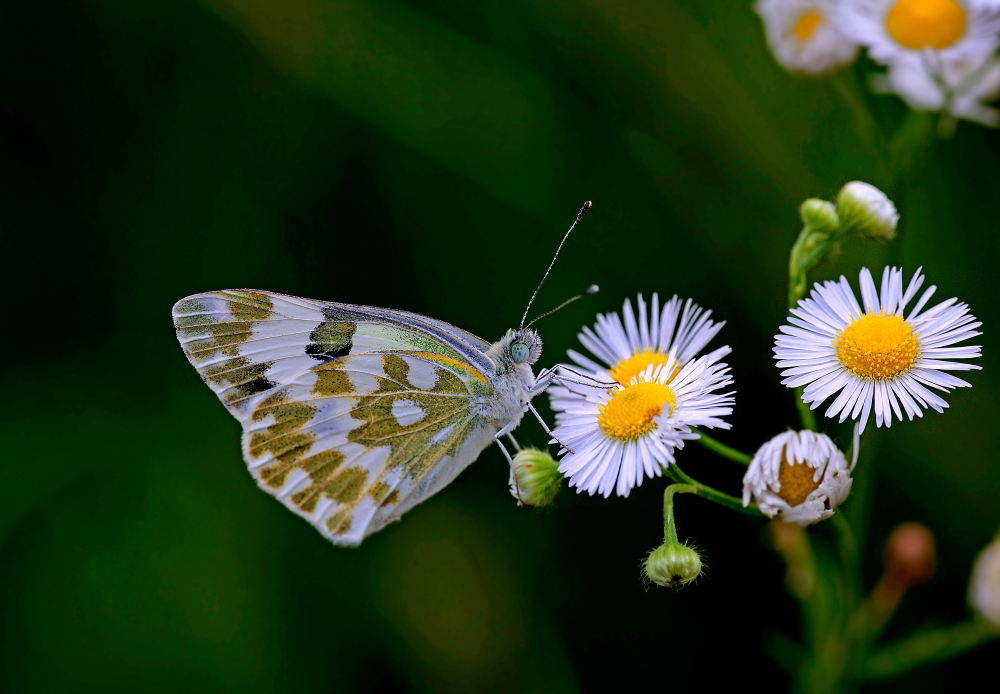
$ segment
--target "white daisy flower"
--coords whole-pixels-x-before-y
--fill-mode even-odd
[[[875,92],[898,95],[914,110],[945,112],[957,118],[992,127],[1000,126],[1000,110],[986,105],[1000,97],[1000,62],[992,55],[982,58],[957,59],[945,62],[933,60],[933,56],[916,54],[902,57],[889,66],[887,73],[874,76],[872,83]]]
[[[757,451],[744,477],[743,505],[747,507],[752,500],[765,515],[803,527],[826,519],[833,515],[835,509],[846,500],[852,485],[851,475],[857,460],[859,433],[855,424],[852,462],[848,464],[844,455],[827,436],[809,430],[785,432],[774,437]]]
[[[974,566],[969,587],[968,598],[974,612],[991,624],[995,628],[1000,630],[1000,535],[979,554]]]
[[[690,427],[730,428],[721,418],[732,414],[733,394],[714,392],[732,383],[728,367],[719,361],[721,349],[683,365],[674,355],[661,365],[651,365],[631,378],[627,385],[616,384],[610,391],[598,388],[557,386],[549,388],[552,406],[557,413],[553,438],[568,447],[558,469],[577,490],[608,497],[613,491],[624,497],[646,477],[661,476],[663,466],[675,462],[674,450],[683,447],[684,441],[699,438]]]
[[[758,0],[754,8],[762,19],[768,44],[777,62],[788,71],[808,75],[823,75],[832,73],[852,63],[858,54],[858,44],[849,39],[839,30],[832,17],[833,3],[828,0]]]
[[[724,326],[724,322],[710,321],[711,312],[701,308],[690,300],[683,302],[675,295],[660,310],[658,295],[653,293],[650,313],[640,293],[638,297],[638,320],[627,298],[623,306],[624,325],[617,312],[599,315],[593,329],[585,327],[578,337],[582,343],[599,361],[595,361],[572,350],[567,353],[575,363],[590,371],[600,379],[605,380],[608,374],[623,387],[628,385],[634,376],[643,372],[650,366],[662,366],[674,359],[681,367],[692,360]],[[721,347],[712,354],[720,358],[731,352],[730,347]]]
[[[928,287],[910,311],[905,308],[914,299],[924,280],[919,268],[904,291],[901,269],[886,267],[878,290],[867,267],[860,271],[863,310],[845,277],[814,286],[809,298],[800,301],[775,341],[774,355],[783,377],[783,384],[792,388],[804,386],[803,401],[815,408],[832,395],[839,393],[825,413],[827,417],[859,419],[862,432],[873,408],[877,426],[891,426],[893,412],[902,421],[901,408],[911,420],[929,406],[940,413],[949,404],[927,387],[943,391],[970,384],[946,372],[982,368],[954,360],[980,357],[980,346],[950,346],[981,334],[975,329],[982,326],[955,297],[924,310],[936,287]]]
[[[843,33],[854,41],[867,47],[870,56],[878,62],[891,65],[903,58],[924,55],[930,62],[968,59],[981,60],[995,51],[1000,41],[1000,4],[992,0],[841,0],[837,5],[835,20]]]

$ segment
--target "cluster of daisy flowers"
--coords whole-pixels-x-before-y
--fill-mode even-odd
[[[685,442],[700,437],[695,428],[728,429],[734,401],[729,367],[721,360],[732,351],[727,345],[698,356],[725,325],[711,320],[711,312],[675,296],[661,308],[654,293],[651,308],[639,295],[637,312],[626,299],[622,312],[598,316],[596,326],[584,329],[578,338],[594,358],[570,350],[569,357],[598,382],[613,383],[609,388],[564,384],[548,389],[557,424],[552,436],[564,447],[559,470],[579,492],[626,496],[646,478],[661,476]],[[921,417],[927,408],[942,412],[949,404],[936,393],[970,385],[950,372],[981,368],[963,361],[980,356],[980,347],[955,345],[980,334],[967,305],[952,299],[928,306],[937,287],[922,289],[925,277],[919,269],[904,287],[902,270],[886,267],[878,288],[867,268],[860,272],[861,303],[846,278],[816,285],[808,298],[801,300],[775,339],[774,355],[788,388],[804,387],[803,400],[813,408],[832,398],[826,417],[856,420],[855,436],[864,431],[873,415],[877,426],[889,427],[894,419]],[[826,435],[804,431],[781,433],[758,450],[744,480],[744,506],[752,500],[766,515],[806,525],[828,517],[849,492],[853,466]]]
[[[790,72],[811,76],[826,76],[852,64],[863,46],[874,61],[886,67],[885,73],[874,76],[872,87],[877,92],[898,94],[914,110],[939,112],[992,127],[1000,126],[1000,111],[986,104],[1000,97],[1000,60],[996,57],[1000,41],[1000,3],[995,0],[758,0],[755,8],[763,20],[767,41],[778,63]]]
[[[904,287],[902,270],[886,267],[878,287],[867,269],[860,270],[860,302],[846,278],[815,285],[809,297],[800,301],[776,337],[774,355],[788,388],[805,387],[801,398],[814,409],[831,398],[826,417],[855,421],[851,463],[827,435],[807,430],[783,432],[760,447],[744,475],[743,506],[753,503],[764,515],[803,526],[827,519],[847,497],[858,452],[858,438],[874,415],[875,425],[889,427],[894,419],[921,417],[926,408],[942,412],[948,404],[937,392],[970,385],[950,372],[981,368],[963,361],[980,356],[980,346],[955,346],[981,333],[967,305],[953,298],[931,306],[934,285],[921,291],[925,278],[919,269]],[[552,439],[563,447],[557,472],[582,493],[626,496],[646,479],[661,476],[687,442],[702,436],[696,428],[727,430],[735,401],[729,367],[722,361],[731,351],[727,345],[702,354],[725,324],[711,320],[711,312],[675,296],[662,306],[654,293],[650,306],[639,295],[635,312],[627,299],[621,313],[600,314],[593,328],[585,328],[578,338],[592,356],[570,351],[572,377],[548,389],[557,424]],[[530,492],[539,473],[539,462],[526,453],[521,486]],[[593,381],[593,386],[579,379],[581,371]]]
[[[699,550],[679,540],[672,507],[675,494],[696,494],[727,507],[782,521],[773,527],[793,539],[800,528],[831,518],[850,495],[863,432],[871,427],[884,427],[949,407],[943,395],[969,384],[954,373],[982,368],[969,361],[981,357],[981,347],[964,343],[980,335],[980,323],[957,297],[934,303],[935,286],[926,286],[922,267],[907,279],[900,268],[884,267],[877,282],[870,269],[861,268],[855,286],[845,277],[808,286],[805,275],[847,235],[887,241],[895,237],[899,215],[892,201],[876,187],[857,181],[844,185],[835,202],[809,198],[799,209],[804,226],[789,255],[790,314],[775,337],[773,356],[784,386],[795,390],[804,429],[784,431],[763,443],[752,457],[707,436],[706,430],[729,429],[736,400],[730,368],[724,361],[732,351],[728,345],[712,346],[726,324],[712,320],[712,312],[676,296],[662,304],[656,293],[648,304],[640,294],[635,305],[627,298],[621,311],[599,315],[593,327],[584,327],[578,338],[588,354],[569,350],[570,363],[558,367],[548,391],[556,419],[551,442],[560,445],[558,459],[535,449],[520,449],[512,461],[511,492],[522,505],[543,506],[552,502],[564,479],[581,493],[626,497],[647,479],[667,475],[672,481],[663,492],[664,541],[643,560],[645,578],[658,585],[676,587],[697,579],[703,567]],[[676,467],[685,443],[699,439],[709,450],[745,466],[741,499],[701,483]],[[969,600],[991,629],[1000,623],[1000,591],[996,590],[1000,539],[979,560]],[[847,454],[817,426],[812,411],[820,408],[828,425],[852,420],[853,435]],[[884,605],[899,604],[897,596]]]

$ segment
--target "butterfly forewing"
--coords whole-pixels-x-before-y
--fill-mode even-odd
[[[257,482],[337,544],[355,544],[447,484],[488,444],[496,430],[477,413],[476,400],[493,395],[488,375],[491,363],[483,353],[488,343],[442,322],[409,313],[314,301],[259,291],[244,290],[207,293],[182,299],[173,309],[178,336],[192,364],[243,425],[244,456]]]

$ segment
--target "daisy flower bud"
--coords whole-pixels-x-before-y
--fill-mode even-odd
[[[558,464],[548,452],[533,448],[523,448],[515,455],[509,483],[511,493],[518,501],[518,505],[542,507],[551,504],[561,488],[562,475],[558,470]]]
[[[856,426],[853,459],[849,466],[845,457],[827,436],[808,430],[780,434],[763,445],[756,453],[744,477],[743,503],[746,507],[752,500],[765,515],[804,527],[830,517],[849,494],[852,482],[850,475],[857,458],[858,430]]]
[[[650,552],[644,563],[644,572],[646,577],[654,583],[661,586],[677,588],[694,580],[700,575],[702,564],[701,557],[695,549],[679,543],[664,544]]]
[[[899,587],[907,587],[929,581],[934,575],[936,568],[936,552],[934,535],[926,525],[914,522],[907,522],[896,527],[887,539],[883,556],[886,580]]]
[[[837,199],[836,211],[844,227],[866,238],[890,241],[895,237],[899,216],[894,205],[882,191],[872,185],[859,181],[851,181],[841,190]]]
[[[833,204],[824,200],[810,198],[803,202],[800,208],[800,216],[804,224],[808,226],[814,232],[828,235],[838,229],[840,225],[840,220]]]
[[[998,630],[1000,630],[1000,534],[978,556],[973,569],[968,595],[970,604],[974,612]]]
[[[924,525],[913,521],[897,526],[888,537],[883,551],[884,573],[872,591],[868,601],[868,622],[871,629],[880,630],[897,610],[906,591],[914,585],[929,581],[936,571],[936,555],[934,534]]]

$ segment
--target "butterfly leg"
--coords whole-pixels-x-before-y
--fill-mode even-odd
[[[568,383],[588,386],[603,389],[611,388],[617,385],[614,380],[604,381],[565,365],[560,365],[551,369],[545,369],[540,372],[535,384],[529,391],[532,396],[539,394],[554,382],[564,385]],[[559,372],[560,369],[577,378],[570,378]]]
[[[548,369],[548,368],[541,371],[533,386],[529,390],[530,395],[533,396],[541,393],[556,379],[556,369]]]
[[[511,433],[513,429],[517,426],[520,420],[514,420],[494,435],[494,439],[509,462],[510,468],[510,477],[514,485],[519,504],[524,505],[521,498],[519,486],[515,472],[513,459],[502,442],[502,437],[506,435],[510,437],[517,450],[520,450]]]
[[[530,402],[528,402],[527,407],[532,413],[538,421],[544,430],[554,442],[556,442],[560,447],[569,452],[573,453],[572,449],[557,438],[548,427],[544,420]]]

